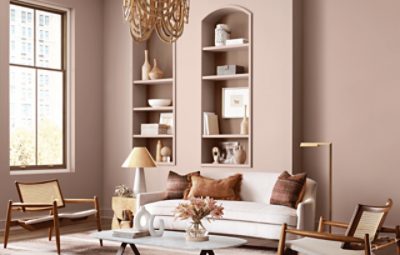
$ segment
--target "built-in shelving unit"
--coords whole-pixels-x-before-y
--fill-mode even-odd
[[[133,146],[143,146],[147,148],[152,155],[155,160],[156,158],[157,142],[161,140],[162,146],[167,146],[172,150],[171,162],[157,162],[157,166],[172,166],[176,164],[176,125],[175,121],[176,107],[176,94],[175,90],[176,86],[175,44],[168,44],[161,42],[154,32],[150,39],[143,43],[134,43],[133,50],[133,55],[135,59],[133,63],[132,90],[133,94],[132,96],[133,100],[132,111],[133,116],[132,123],[132,134]],[[141,135],[141,124],[148,123],[160,123],[160,116],[165,113],[173,113],[173,126],[170,134],[154,135]],[[165,78],[154,80],[142,80],[141,73],[141,67],[144,62],[144,51],[146,48],[149,52],[149,62],[153,67],[153,59],[156,58],[158,66],[164,73]],[[148,99],[170,99],[172,103],[168,106],[158,107],[151,107],[148,103]]]
[[[210,135],[202,133],[201,138],[201,166],[209,168],[248,168],[252,166],[252,62],[252,14],[244,8],[237,6],[229,6],[210,13],[202,22],[202,42],[201,53],[202,57],[201,98],[201,122],[203,131],[204,117],[204,112],[212,112],[218,115],[219,134]],[[222,104],[223,106],[222,91],[227,88],[247,88],[249,97],[247,106],[248,112],[249,130],[249,134],[240,134],[240,125],[243,118],[222,118]],[[222,143],[229,142],[239,143],[246,152],[246,161],[242,164],[228,163],[213,164],[212,147],[218,147],[222,150]],[[226,24],[230,27],[232,39],[237,38],[243,38],[247,39],[248,43],[238,45],[218,46],[214,46],[214,32],[217,24]],[[228,75],[217,75],[216,68],[222,65],[238,65],[244,67],[244,73]]]

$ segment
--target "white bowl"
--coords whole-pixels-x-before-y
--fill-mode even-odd
[[[171,103],[171,99],[150,99],[149,98],[148,103],[151,107],[158,107],[169,106]]]

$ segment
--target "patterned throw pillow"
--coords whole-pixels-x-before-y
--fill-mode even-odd
[[[274,186],[272,194],[270,200],[270,204],[289,206],[289,207],[296,208],[298,203],[303,199],[305,186],[307,175],[306,173],[303,173],[295,175],[291,175],[285,170],[278,178]]]
[[[190,191],[187,197],[189,198],[194,197],[210,197],[215,199],[224,200],[236,200],[241,201],[240,193],[242,178],[242,174],[235,174],[235,175],[228,177],[224,179],[216,180],[209,178],[201,176],[191,176],[192,181],[191,184]]]
[[[200,176],[200,171],[193,172],[185,175],[180,175],[170,170],[167,181],[167,186],[166,190],[167,194],[167,199],[180,199],[184,198],[185,193],[184,195],[185,190],[189,187],[191,181],[191,177],[192,175],[196,176]]]

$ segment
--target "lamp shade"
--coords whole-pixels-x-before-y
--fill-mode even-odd
[[[147,149],[148,148],[142,147],[134,147],[127,158],[122,165],[123,168],[137,168],[152,167],[156,167],[154,160]]]

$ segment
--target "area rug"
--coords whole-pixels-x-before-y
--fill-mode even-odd
[[[73,234],[64,234],[61,238],[61,247],[63,255],[81,255],[85,254],[102,255],[114,255],[119,247],[118,243],[108,241],[104,241],[104,246],[100,247],[98,240],[93,238],[90,236],[91,232],[83,232],[85,233]],[[16,255],[52,255],[56,254],[56,248],[54,240],[50,242],[45,238],[39,238],[35,239],[10,242],[7,249],[0,248],[0,254],[9,255],[9,254]],[[215,255],[264,255],[277,254],[273,250],[269,250],[257,248],[243,247],[238,248],[215,250]],[[200,252],[180,252],[175,250],[157,249],[142,246],[138,246],[141,255],[182,255],[186,254],[191,255],[198,255]],[[128,246],[124,254],[129,255],[133,255],[133,253]]]

